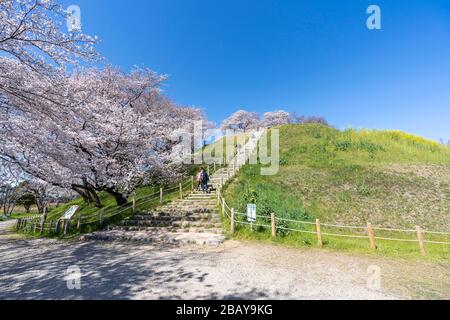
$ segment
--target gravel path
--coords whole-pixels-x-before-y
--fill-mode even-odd
[[[77,242],[71,243],[48,240],[6,239],[0,235],[0,299],[269,299],[387,299],[412,298],[410,291],[420,291],[415,287],[404,289],[399,279],[409,272],[402,262],[373,260],[369,258],[319,250],[306,250],[266,245],[228,241],[216,248],[198,247],[181,247],[165,245],[145,245],[90,242]],[[368,290],[367,285],[367,268],[376,262],[382,269],[382,290]],[[81,271],[81,289],[68,290],[65,272],[69,266],[78,266]],[[441,283],[448,283],[448,265],[432,265],[434,276],[445,277]],[[417,278],[417,271],[425,275],[430,273],[430,266],[422,264],[410,271]],[[419,290],[431,290],[423,282]],[[442,298],[449,298],[443,290],[438,291]],[[394,285],[395,289],[383,288],[385,284]]]

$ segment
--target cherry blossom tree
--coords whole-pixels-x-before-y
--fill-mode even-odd
[[[269,127],[281,125],[289,124],[293,122],[293,116],[289,113],[283,110],[277,110],[279,111],[267,112],[265,113],[263,118],[262,123],[265,127]]]
[[[63,30],[62,26],[70,14],[53,0],[0,0],[0,53],[5,53],[7,57],[14,58],[20,63],[41,74],[51,72],[55,68],[63,68],[69,64],[77,64],[78,60],[91,61],[98,59],[98,54],[93,47],[97,41],[96,37],[92,37],[79,32],[67,34]]]
[[[118,205],[126,204],[129,193],[141,183],[144,175],[153,170],[164,170],[170,159],[170,151],[175,143],[171,138],[172,132],[189,122],[202,118],[201,110],[191,108],[179,108],[161,97],[159,85],[166,78],[146,69],[137,69],[128,75],[111,67],[103,69],[86,69],[65,77],[60,76],[57,82],[42,80],[38,76],[18,77],[21,86],[30,90],[15,90],[16,85],[12,85],[6,92],[3,102],[4,110],[12,108],[15,112],[5,112],[6,116],[0,120],[0,158],[19,167],[28,174],[55,186],[72,189],[77,192],[88,202],[93,202],[98,206],[102,206],[96,192],[106,191],[115,197]],[[34,112],[37,108],[42,112]]]
[[[70,192],[66,189],[59,188],[47,183],[44,181],[32,177],[28,177],[20,185],[25,195],[31,196],[38,209],[38,213],[43,213],[44,208],[48,208],[51,203],[59,201],[61,199],[70,199]]]
[[[243,110],[239,110],[234,113],[228,118],[223,121],[221,125],[221,129],[224,130],[230,129],[233,130],[242,130],[244,131],[258,128],[260,125],[260,119],[258,114],[254,112],[251,112]]]
[[[29,81],[25,83],[24,78],[32,78],[40,83],[46,82],[57,86],[61,78],[65,77],[65,67],[70,65],[77,67],[80,61],[87,62],[99,61],[100,57],[94,48],[97,39],[79,32],[67,34],[63,31],[62,24],[70,16],[62,7],[52,0],[0,0],[0,117],[7,117],[9,112],[17,112],[16,107],[8,103],[8,96],[13,95],[29,101],[21,106],[29,108],[24,111],[40,113],[49,111],[42,108],[48,106],[30,102],[54,98],[50,96],[45,98],[46,92],[40,91],[35,92],[35,85],[31,86]],[[37,85],[41,90],[42,86]]]
[[[0,161],[0,205],[4,216],[9,217],[13,212],[16,206],[16,205],[22,194],[19,184],[20,179],[18,173],[9,166],[5,164]]]
[[[172,133],[181,128],[188,128],[190,122],[205,118],[198,108],[182,108],[171,103],[160,93],[159,85],[166,78],[146,69],[137,69],[128,75],[110,66],[102,70],[91,68],[80,68],[78,61],[96,61],[99,57],[94,48],[97,39],[78,32],[67,34],[60,28],[68,15],[54,0],[0,0],[0,160],[47,184],[76,191],[88,202],[101,206],[97,191],[105,191],[113,195],[119,205],[127,202],[127,196],[143,179],[144,175],[167,170],[170,164],[170,151],[178,142],[172,139]],[[66,71],[68,65],[77,66],[70,75]]]

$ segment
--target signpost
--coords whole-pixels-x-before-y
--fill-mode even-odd
[[[78,204],[73,206],[71,206],[64,214],[61,219],[64,223],[64,234],[66,234],[69,223],[71,219],[75,214],[79,208]],[[58,223],[59,225],[59,220]]]
[[[255,221],[256,223],[256,204],[247,204],[247,221],[251,223],[250,224],[251,231],[253,230],[252,226]]]
[[[70,220],[79,208],[79,206],[77,205],[73,206],[72,206],[65,212],[63,217],[62,218],[62,219],[69,220]]]

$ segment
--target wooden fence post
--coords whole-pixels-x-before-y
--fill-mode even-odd
[[[371,223],[367,223],[367,229],[370,242],[370,246],[372,250],[376,250],[376,241],[373,229]]]
[[[230,229],[231,234],[234,234],[234,208],[231,208],[231,214]]]
[[[416,226],[417,240],[418,238],[420,253],[423,257],[424,256],[426,255],[424,242],[422,230],[420,226]]]
[[[316,219],[316,228],[318,243],[318,244],[321,248],[323,245],[322,237],[321,233],[321,229],[320,220],[318,219]]]
[[[214,172],[216,172],[216,162],[214,162]]]
[[[220,205],[220,191],[217,191],[217,205]]]
[[[164,203],[163,202],[163,188],[160,188],[160,204]]]
[[[81,214],[78,215],[77,224],[77,230],[79,230],[81,225]]]
[[[137,193],[133,192],[132,203],[132,209],[133,215],[135,214],[136,210],[136,194]]]
[[[40,234],[42,234],[44,230],[44,226],[46,221],[47,216],[46,207],[44,207],[43,210],[43,214],[41,222],[40,230]]]
[[[276,226],[275,217],[275,213],[271,213],[271,221],[272,237],[275,238],[276,236]]]
[[[68,228],[69,226],[70,220],[65,220],[64,218],[63,223],[64,221],[63,228],[63,234],[66,235],[67,233]]]
[[[191,190],[193,193],[194,189],[194,176],[191,176]]]
[[[225,216],[225,200],[222,196],[222,215]]]
[[[208,164],[207,169],[207,173],[209,177],[210,174],[210,165]]]
[[[183,199],[182,188],[182,183],[179,183],[180,198],[181,199]]]

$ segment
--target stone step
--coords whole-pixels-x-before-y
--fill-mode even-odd
[[[195,222],[208,223],[208,222],[215,223],[220,223],[221,221],[218,216],[214,217],[179,217],[157,218],[150,216],[148,217],[132,218],[125,220],[120,224],[124,225],[128,225],[151,224],[156,224],[154,225],[167,224],[165,225],[174,224]]]
[[[182,228],[177,230],[176,233],[204,233],[223,234],[224,232],[225,231],[221,228],[212,228],[194,227],[189,227],[187,228]]]
[[[217,205],[217,201],[213,201],[209,203],[199,204],[197,204],[197,205],[193,203],[189,204],[190,203],[184,204],[174,204],[169,206],[161,207],[156,209],[155,212],[164,212],[168,210],[169,209],[181,209],[195,211],[200,211],[204,209],[215,209]]]
[[[195,195],[193,196],[198,195],[204,195],[206,194],[204,192],[200,191],[195,191],[191,193],[190,196]],[[214,195],[217,193],[215,192],[209,192],[211,193],[207,193],[206,195]]]
[[[128,220],[132,219],[139,220],[157,219],[164,220],[173,220],[174,218],[181,219],[187,219],[185,218],[194,219],[202,219],[215,218],[220,216],[215,212],[199,212],[182,214],[178,214],[164,213],[159,212],[157,213],[141,214],[132,216],[127,219]]]
[[[127,227],[145,227],[164,228],[169,228],[173,227],[173,225],[172,221],[149,221],[144,220],[140,221],[123,221],[120,225],[120,226]]]
[[[186,200],[185,202],[181,202],[173,203],[163,206],[160,206],[156,208],[157,212],[159,210],[165,210],[166,208],[177,207],[184,207],[192,209],[196,209],[196,208],[200,209],[204,207],[215,205],[217,201],[217,199],[210,199],[212,200],[204,201]]]
[[[195,207],[201,208],[201,207],[215,204],[216,200],[217,199],[210,199],[208,200],[202,200],[198,201],[194,200],[186,200],[182,202],[178,202],[165,205],[166,206],[161,206],[156,209],[160,210],[158,209],[164,209],[168,207],[178,207],[182,206],[186,207],[197,208]]]
[[[198,205],[198,206],[210,204],[214,204],[216,200],[216,198],[200,199],[187,198],[180,202],[175,204],[182,205]]]
[[[121,225],[123,226],[116,226],[107,231],[131,231],[129,232],[136,231],[145,231],[152,232],[150,231],[159,232],[175,232],[180,228],[172,226],[168,227],[163,227],[143,226],[127,226]]]
[[[191,197],[202,197],[213,196],[217,194],[215,192],[207,193],[200,192],[198,193],[192,193],[188,196]]]
[[[212,228],[221,229],[222,225],[222,223],[220,222],[206,221],[176,221],[172,223],[172,226],[177,227],[184,229],[189,228],[197,228],[210,229]]]
[[[126,231],[114,230],[112,231],[102,231],[84,235],[80,237],[80,241],[101,241],[122,242],[145,243],[161,243],[168,244],[191,245],[196,245],[217,246],[224,242],[225,236],[220,234],[208,233],[172,233],[154,230],[138,231]]]
[[[170,209],[190,210],[191,211],[200,211],[203,209],[215,209],[217,205],[217,201],[212,201],[214,202],[194,205],[196,204],[179,204],[168,206],[154,211],[159,212],[164,212]]]
[[[209,201],[213,201],[215,200],[217,196],[215,195],[213,196],[197,196],[189,197],[185,198],[185,200],[194,201],[204,201],[208,200]]]
[[[202,193],[193,193],[188,196],[188,197],[197,198],[209,197],[213,197],[217,194],[213,193],[206,193],[200,192]]]

